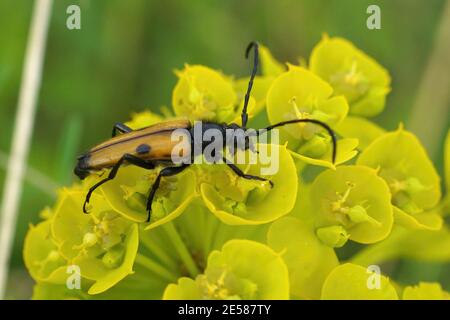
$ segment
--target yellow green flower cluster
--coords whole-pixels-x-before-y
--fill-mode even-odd
[[[339,134],[336,162],[331,162],[332,147],[330,137],[319,127],[311,123],[301,123],[281,128],[280,143],[267,145],[279,155],[279,171],[268,177],[274,184],[240,178],[224,164],[213,165],[205,164],[193,165],[178,175],[163,179],[152,205],[152,219],[146,224],[146,196],[160,169],[147,170],[131,166],[121,168],[116,178],[100,187],[92,196],[88,214],[83,214],[82,207],[87,190],[106,173],[93,174],[82,182],[60,190],[56,204],[41,211],[42,222],[29,228],[23,252],[25,263],[35,283],[33,299],[449,299],[449,294],[437,283],[421,282],[414,286],[405,286],[383,272],[384,263],[401,258],[438,262],[450,262],[450,231],[443,218],[450,210],[450,133],[447,137],[445,151],[445,176],[447,195],[441,196],[440,177],[417,137],[400,124],[397,130],[389,133],[368,119],[383,111],[391,80],[388,72],[372,58],[344,39],[324,37],[313,50],[308,63],[298,65],[278,62],[266,47],[260,47],[261,74],[256,77],[248,109],[252,125],[259,127],[295,119],[316,119],[327,124]],[[236,78],[201,65],[187,65],[176,73],[178,80],[172,95],[173,114],[158,115],[150,112],[133,114],[127,125],[136,130],[170,118],[239,123],[248,78]],[[351,242],[360,244],[350,257],[341,258],[338,253]],[[261,163],[238,166],[248,174],[260,174]]]

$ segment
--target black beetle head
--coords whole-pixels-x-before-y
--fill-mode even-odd
[[[86,178],[90,173],[90,171],[88,168],[88,160],[89,156],[87,155],[83,155],[79,157],[78,158],[78,162],[75,168],[74,169],[74,174],[80,178],[82,180]]]

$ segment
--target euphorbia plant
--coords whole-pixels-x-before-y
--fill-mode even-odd
[[[335,164],[331,160],[331,139],[319,128],[310,124],[299,124],[280,129],[280,144],[268,144],[269,149],[279,155],[279,170],[268,178],[275,183],[273,187],[266,181],[245,180],[238,177],[225,165],[193,165],[179,175],[163,180],[152,205],[152,219],[146,224],[146,193],[155,180],[159,169],[147,170],[132,167],[122,168],[116,178],[95,191],[90,215],[83,215],[81,208],[87,189],[100,178],[95,175],[60,191],[56,205],[42,211],[42,222],[30,228],[25,240],[24,261],[35,283],[33,298],[38,299],[334,299],[443,299],[449,296],[438,283],[422,283],[406,287],[385,275],[374,274],[366,267],[376,264],[382,272],[385,261],[401,258],[446,262],[450,260],[450,232],[442,217],[449,212],[450,138],[447,138],[445,164],[447,194],[442,199],[438,174],[419,140],[401,125],[395,132],[388,132],[364,117],[376,115],[384,109],[386,97],[390,90],[390,75],[381,65],[345,39],[325,37],[313,50],[308,67],[277,62],[266,47],[261,47],[262,72],[255,80],[255,89],[249,103],[249,115],[266,112],[266,125],[293,119],[313,119],[325,122],[340,134]],[[239,122],[247,78],[238,79],[201,65],[188,65],[176,73],[178,80],[172,95],[173,117],[222,122]],[[169,118],[148,111],[133,115],[127,125],[135,130]],[[361,249],[345,260],[338,258],[338,250],[344,250],[350,242],[358,243]],[[79,269],[80,287],[69,285],[73,265]],[[258,171],[262,164],[239,165],[247,173]],[[371,276],[378,276],[378,286],[367,285]]]

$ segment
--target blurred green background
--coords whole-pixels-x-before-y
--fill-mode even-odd
[[[40,209],[53,204],[52,189],[54,184],[61,185],[70,184],[74,179],[72,171],[77,154],[110,135],[112,124],[119,121],[126,121],[131,113],[149,108],[156,111],[165,104],[170,107],[171,91],[177,80],[172,70],[183,67],[184,62],[204,64],[238,76],[248,75],[250,66],[243,56],[244,49],[250,40],[257,40],[268,46],[280,61],[296,61],[299,56],[308,57],[312,48],[320,39],[323,32],[347,38],[376,59],[390,71],[393,79],[392,92],[388,97],[387,109],[374,120],[387,129],[395,129],[400,121],[404,121],[407,127],[418,89],[433,48],[445,4],[444,0],[388,0],[384,1],[348,0],[277,0],[218,1],[148,0],[58,0],[54,1],[38,108],[29,158],[29,167],[21,202],[7,298],[30,298],[32,282],[24,269],[21,255],[24,236],[29,224],[37,222]],[[33,4],[32,0],[1,0],[0,5],[0,189],[2,193],[5,174],[5,158],[9,153],[28,31]],[[449,266],[398,261],[391,272],[401,274],[401,281],[413,284],[419,280],[440,280],[449,291],[450,285]],[[371,3],[381,6],[382,30],[368,30],[366,26],[367,8]],[[66,9],[72,3],[81,7],[81,30],[67,30],[66,25]],[[434,143],[438,150],[431,155],[438,169],[442,173],[442,155],[443,133],[442,138]],[[433,130],[431,118],[425,123]]]

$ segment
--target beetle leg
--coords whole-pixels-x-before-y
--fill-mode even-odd
[[[86,196],[85,201],[83,205],[83,212],[87,214],[86,206],[89,202],[91,196],[94,191],[100,186],[110,180],[114,179],[120,167],[126,162],[142,168],[149,169],[155,169],[155,164],[149,161],[147,161],[130,154],[124,154],[120,160],[114,165],[106,178],[100,181],[91,187],[88,192]]]
[[[112,137],[115,137],[117,134],[117,132],[123,133],[127,133],[133,131],[131,128],[122,123],[116,123],[113,128],[112,131]]]
[[[150,220],[151,214],[151,206],[156,192],[160,184],[161,177],[163,177],[172,176],[182,172],[183,170],[187,168],[190,164],[183,164],[183,165],[175,167],[167,167],[161,170],[158,175],[150,190],[147,202],[147,209],[148,213],[147,222],[151,221]]]
[[[223,156],[223,161],[240,177],[245,179],[263,181],[268,181],[270,184],[272,188],[274,184],[272,181],[268,179],[261,177],[253,175],[246,174],[239,168],[234,164],[230,162],[224,157]]]

